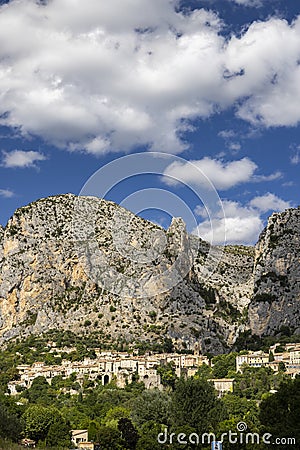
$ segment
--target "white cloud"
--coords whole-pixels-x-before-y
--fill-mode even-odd
[[[227,139],[232,138],[236,136],[236,134],[233,130],[229,129],[231,130],[222,130],[218,133],[218,137],[219,136],[226,140]]]
[[[47,158],[42,154],[35,151],[30,151],[14,150],[10,152],[3,152],[3,158],[2,165],[7,168],[21,168],[34,167],[36,162],[45,160]]]
[[[227,48],[227,68],[230,74],[242,74],[238,76],[232,76],[227,87],[232,89],[232,94],[236,94],[240,104],[237,111],[239,117],[253,124],[259,124],[267,127],[278,126],[293,126],[300,122],[300,68],[299,64],[300,48],[300,21],[299,17],[291,24],[282,19],[271,18],[267,21],[253,22],[241,38],[232,37]],[[243,96],[248,99],[242,101]]]
[[[239,5],[251,7],[257,7],[262,6],[262,1],[260,0],[230,0],[232,1]]]
[[[180,137],[180,133],[187,128],[189,119],[204,118],[233,105],[237,105],[237,114],[245,120],[267,126],[288,126],[297,124],[300,119],[300,19],[291,25],[281,18],[252,23],[241,37],[232,36],[228,41],[220,35],[221,21],[215,13],[202,9],[185,14],[178,12],[176,0],[76,0],[53,0],[43,6],[34,0],[19,0],[0,6],[0,124],[18,128],[23,135],[35,134],[60,147],[97,154],[123,150],[127,151],[137,146],[148,145],[151,149],[177,153],[188,146]]]
[[[0,189],[0,196],[4,198],[10,198],[14,196],[15,195],[14,192],[8,189]]]
[[[225,140],[225,143],[227,147],[231,150],[232,154],[236,154],[241,148],[241,144],[237,141],[237,137],[238,137],[236,132],[230,129],[228,130],[222,130],[218,133],[218,137],[219,136]],[[235,138],[235,140],[231,140],[234,138]]]
[[[241,148],[241,144],[238,142],[230,142],[229,144],[228,142],[228,147],[233,153],[237,153]]]
[[[20,128],[22,133],[32,133],[43,137],[59,146],[67,147],[73,150],[85,150],[94,154],[101,154],[114,150],[126,150],[139,145],[149,145],[153,149],[175,153],[183,150],[187,146],[177,135],[187,127],[185,120],[199,116],[205,117],[212,113],[214,108],[211,96],[221,82],[220,57],[223,40],[218,34],[219,20],[214,13],[202,10],[185,15],[175,12],[177,1],[149,0],[89,0],[85,1],[73,0],[71,8],[69,0],[53,0],[44,7],[32,1],[19,0],[0,8],[0,113],[5,114],[0,123]],[[210,93],[207,100],[201,93],[195,98],[195,90]]]
[[[199,235],[201,238],[214,244],[224,244],[224,230],[225,228],[226,244],[252,244],[256,241],[259,234],[263,228],[263,222],[257,210],[247,206],[244,207],[237,202],[225,200],[222,202],[224,210],[224,217],[219,216],[211,218],[211,221],[207,219],[200,223],[194,233]]]
[[[206,182],[206,176],[216,189],[223,190],[229,189],[241,183],[265,181],[271,181],[281,177],[281,173],[277,172],[267,176],[263,175],[256,175],[257,166],[253,161],[246,157],[239,160],[225,162],[220,159],[214,159],[209,157],[205,157],[200,160],[194,160],[184,163],[174,162],[165,169],[164,175],[166,176],[165,180],[166,184],[173,185],[177,184],[180,181],[186,184],[199,185],[199,186]],[[204,173],[204,177],[200,176]],[[174,179],[166,177],[173,177]]]
[[[226,219],[214,219],[210,222],[206,221],[200,224],[194,233],[199,235],[203,239],[215,245],[231,244],[242,245],[250,245],[254,244],[263,228],[263,223],[259,216],[254,214],[247,217],[226,217]],[[224,243],[224,228],[225,230],[226,241]]]
[[[275,195],[270,192],[262,196],[258,196],[254,198],[249,202],[250,206],[255,208],[262,212],[263,213],[271,210],[274,211],[282,211],[286,209],[291,207],[291,203],[287,201],[285,201],[281,199]]]
[[[280,171],[277,171],[269,175],[256,175],[254,176],[252,181],[256,182],[269,181],[273,181],[282,178],[283,175],[282,174]]]
[[[220,212],[209,220],[204,207],[197,207],[194,212],[204,220],[198,226],[192,233],[197,234],[204,240],[217,244],[224,244],[224,228],[226,237],[226,244],[235,244],[252,245],[257,242],[258,237],[264,226],[264,223],[261,215],[266,212],[271,211],[282,211],[287,208],[292,207],[290,203],[283,200],[271,193],[253,198],[247,205],[242,205],[238,202],[226,200],[222,201],[224,212],[223,218]]]
[[[296,165],[300,163],[300,150],[298,149],[297,149],[294,154],[290,157],[290,160],[293,165]]]

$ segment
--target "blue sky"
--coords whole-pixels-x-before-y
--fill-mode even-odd
[[[185,201],[194,213],[200,235],[209,241],[212,225],[215,231],[215,242],[221,241],[221,230],[225,225],[228,242],[250,244],[255,242],[268,217],[272,212],[299,205],[300,129],[300,14],[298,2],[290,0],[198,0],[181,2],[169,0],[86,0],[54,0],[48,1],[19,0],[0,3],[0,223],[4,226],[16,208],[42,197],[70,192],[79,194],[89,177],[100,168],[120,157],[150,150],[177,155],[187,161],[165,170],[191,188],[200,184],[187,162],[192,161],[213,183],[223,203],[225,218],[217,214],[209,221],[189,189],[166,183],[166,178],[141,176],[133,179],[111,191],[106,197],[120,203],[127,194],[151,187],[169,190]],[[143,216],[168,227],[170,213],[150,208]]]

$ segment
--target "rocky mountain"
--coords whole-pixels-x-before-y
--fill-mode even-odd
[[[299,240],[300,222],[300,208],[272,215],[255,248],[242,246],[211,247],[203,241],[187,236],[183,221],[175,218],[166,231],[111,202],[95,198],[78,198],[71,193],[39,200],[17,210],[4,229],[0,227],[0,339],[2,343],[12,338],[44,333],[54,329],[70,330],[79,335],[93,334],[102,343],[121,341],[135,343],[142,341],[157,342],[169,337],[179,346],[192,347],[197,341],[203,350],[218,353],[233,345],[239,334],[247,330],[259,335],[276,333],[283,325],[290,327],[291,332],[299,332],[300,278],[299,266],[300,244]]]
[[[249,322],[252,332],[258,335],[266,335],[273,334],[282,326],[289,327],[295,334],[300,334],[300,211],[300,206],[296,209],[289,209],[282,213],[275,213],[269,218],[268,225],[262,233],[256,246],[254,266],[254,286],[249,307]]]

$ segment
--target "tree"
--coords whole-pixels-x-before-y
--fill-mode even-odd
[[[131,396],[130,393],[125,390],[114,388],[100,387],[96,396],[94,392],[84,397],[83,402],[84,407],[87,407],[90,412],[93,411],[94,417],[104,418],[109,409],[113,408],[116,406],[120,406],[128,400],[129,400]]]
[[[286,371],[286,367],[284,362],[282,361],[280,361],[278,365],[278,369],[280,372],[284,372]]]
[[[283,382],[276,393],[269,396],[262,401],[260,407],[260,413],[259,417],[264,431],[270,433],[275,437],[295,438],[297,447],[299,447],[300,441],[300,378],[299,376],[294,380],[288,380]],[[291,448],[291,445],[287,446],[282,445],[280,448]]]
[[[181,378],[176,384],[176,387],[172,399],[173,424],[178,427],[187,425],[194,429],[200,434],[211,431],[222,418],[224,414],[224,408],[217,396],[213,387],[210,383],[202,379],[197,379],[189,378],[185,380]]]
[[[237,422],[241,421],[245,421],[249,425],[250,421],[251,422],[255,423],[258,427],[259,423],[258,416],[259,410],[258,412],[257,402],[254,400],[249,400],[245,398],[241,398],[231,393],[227,393],[222,399],[222,402],[226,409],[227,414],[230,418],[234,418]]]
[[[236,367],[236,359],[237,353],[233,352],[233,353],[219,355],[213,358],[212,360],[213,366],[212,371],[213,377],[218,378],[223,378],[227,377],[230,371],[235,371]]]
[[[276,345],[275,352],[276,353],[281,353],[285,352],[285,347],[282,345],[278,345],[277,347]]]
[[[157,368],[157,372],[161,377],[161,383],[166,387],[171,387],[172,390],[174,390],[177,377],[175,373],[175,367],[173,362],[171,362]]]
[[[47,408],[43,406],[39,405],[31,405],[25,412],[23,416],[25,427],[24,425],[25,436],[37,441],[41,440],[45,440],[46,437],[51,424],[53,421],[53,412],[51,408]]]
[[[101,444],[101,450],[123,450],[124,446],[124,442],[121,437],[121,433],[117,430],[114,428],[102,426],[99,429],[97,439]]]
[[[54,396],[53,390],[43,376],[39,376],[34,379],[30,388],[26,391],[25,391],[23,395],[28,399],[30,403],[42,403],[46,405],[50,403],[50,398],[53,398]]]
[[[80,411],[78,406],[74,406],[66,405],[62,407],[61,406],[60,411],[64,418],[69,422],[70,422],[70,429],[74,429],[79,428],[77,429],[85,428],[86,424],[85,426],[82,425],[88,421],[88,417],[87,416],[84,412]]]
[[[60,418],[57,414],[57,417],[54,419],[49,428],[46,439],[46,444],[51,447],[54,446],[65,447],[69,447],[71,442],[70,437],[70,425],[60,414]]]
[[[269,392],[273,386],[274,373],[271,368],[267,367],[253,368],[255,367],[245,367],[243,370],[243,374],[239,374],[239,373],[235,375],[235,394],[241,397],[245,397],[249,399],[261,399],[263,394]]]
[[[90,421],[88,427],[88,435],[90,440],[93,441],[97,441],[97,437],[100,426],[99,423],[94,420],[92,421]]]
[[[148,390],[145,391],[133,401],[132,412],[132,418],[135,424],[140,426],[146,422],[153,421],[158,424],[168,425],[170,420],[170,416],[171,398],[168,393],[155,390]]]
[[[210,367],[206,364],[202,364],[199,368],[196,374],[195,373],[195,378],[203,379],[208,380],[206,379],[212,378],[212,371]]]
[[[63,386],[63,379],[62,375],[58,375],[54,377],[53,377],[51,381],[51,387],[56,390],[57,390]]]
[[[158,443],[158,437],[159,433],[163,432],[165,426],[159,425],[153,421],[149,421],[144,423],[139,429],[139,433],[140,437],[137,444],[136,450],[162,450],[162,445]]]
[[[163,342],[163,352],[168,353],[173,353],[174,351],[174,346],[172,340],[169,338],[165,338]]]
[[[139,437],[139,435],[136,429],[129,418],[121,418],[118,423],[118,428],[121,433],[122,437],[125,442],[126,448],[130,450],[132,450],[136,449],[136,447]]]
[[[66,429],[66,423],[60,413],[56,408],[52,407],[45,407],[41,405],[31,405],[25,412],[22,417],[24,422],[24,431],[26,436],[36,441],[45,441],[49,432],[51,425],[56,423],[51,431],[50,440],[55,439],[52,437],[55,430],[61,425],[64,433]],[[60,436],[61,439],[64,434]],[[68,430],[69,433],[69,427]]]
[[[106,426],[112,427],[117,429],[119,420],[125,418],[129,418],[130,414],[130,410],[121,406],[117,406],[112,408],[106,413],[106,414],[102,422]]]
[[[0,404],[0,436],[4,438],[8,438],[14,440],[18,440],[21,430],[21,425],[19,420],[17,416],[8,410],[8,408],[2,404]]]

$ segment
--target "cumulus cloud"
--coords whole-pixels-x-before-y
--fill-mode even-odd
[[[42,154],[35,151],[30,151],[14,150],[10,152],[3,152],[3,157],[2,166],[9,168],[21,168],[34,167],[36,162],[45,160],[47,158]]]
[[[221,51],[223,40],[218,34],[220,22],[216,15],[203,9],[186,15],[175,12],[176,1],[156,0],[113,0],[109,2],[102,0],[72,1],[72,9],[68,0],[53,0],[42,6],[33,1],[21,0],[1,7],[0,12],[0,66],[1,124],[20,128],[21,132],[38,135],[60,146],[75,150],[85,150],[94,154],[102,154],[112,150],[126,150],[139,145],[147,145],[153,149],[176,153],[182,151],[187,145],[179,138],[179,133],[187,128],[186,120],[199,116],[208,116],[214,109],[212,100],[203,96],[194,97],[195,90],[211,92],[218,88],[220,77],[213,74],[220,74],[220,61],[218,55]]]
[[[0,6],[0,124],[18,129],[24,135],[37,135],[56,145],[74,151],[84,151],[97,155],[147,145],[150,149],[178,153],[188,146],[181,137],[193,119],[206,117],[236,104],[238,116],[251,123],[258,123],[264,126],[291,126],[300,121],[300,70],[298,63],[300,56],[300,19],[290,24],[284,20],[273,18],[250,25],[241,36],[223,37],[220,32],[222,24],[218,16],[212,11],[201,9],[190,12],[179,12],[176,0],[76,0],[59,0],[40,2],[32,0],[19,0]]]
[[[206,182],[206,176],[216,189],[223,190],[229,189],[239,184],[248,182],[267,181],[273,180],[280,177],[281,173],[277,172],[267,176],[254,174],[258,167],[252,160],[246,157],[239,160],[229,161],[226,162],[220,159],[216,159],[208,157],[205,157],[200,160],[193,160],[186,163],[175,162],[169,165],[164,172],[165,178],[165,182],[170,185],[174,185],[180,182],[187,184],[200,185]]]
[[[255,208],[263,213],[271,210],[276,211],[282,211],[286,209],[291,207],[291,203],[287,201],[285,201],[281,199],[275,195],[270,192],[262,196],[258,196],[254,198],[250,201],[250,206]]]
[[[299,122],[300,114],[300,68],[299,64],[300,48],[299,40],[300,32],[300,22],[299,17],[291,24],[282,19],[272,18],[265,22],[253,22],[241,38],[233,37],[227,46],[227,67],[231,73],[239,73],[243,75],[232,78],[232,87],[240,98],[244,95],[248,97],[245,101],[241,101],[237,113],[239,117],[253,124],[259,124],[267,127],[276,126],[294,126]]]
[[[14,196],[15,195],[14,192],[9,189],[0,189],[0,197],[6,198],[10,198]]]
[[[287,208],[292,207],[290,203],[283,200],[271,193],[253,198],[248,204],[244,205],[238,202],[226,200],[222,201],[224,212],[224,216],[219,212],[214,216],[209,219],[207,215],[206,210],[202,207],[197,207],[194,212],[203,220],[193,232],[201,237],[201,238],[214,244],[224,244],[224,228],[226,237],[226,244],[234,244],[251,245],[257,242],[258,237],[264,226],[264,222],[261,216],[265,212],[282,211]]]
[[[244,244],[246,245],[253,244],[256,240],[263,227],[263,222],[258,211],[248,206],[243,206],[238,202],[223,200],[224,218],[219,214],[214,217],[208,218],[199,224],[194,233],[199,235],[203,239],[214,244]],[[204,213],[198,210],[194,211],[199,214],[204,218]],[[224,242],[224,231],[225,229],[226,242]]]

